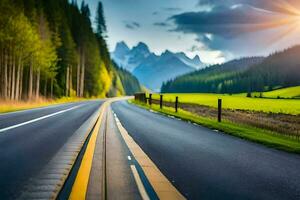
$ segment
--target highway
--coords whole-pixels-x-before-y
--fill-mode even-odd
[[[55,198],[64,199],[132,199],[224,199],[292,200],[300,199],[300,156],[272,149],[191,123],[143,109],[118,99],[97,100],[63,104],[4,114],[0,114],[0,199],[51,199]]]
[[[113,103],[112,108],[125,128],[131,136],[157,166],[187,199],[248,199],[293,200],[300,199],[300,156],[276,150],[221,133],[196,125],[185,122],[145,110],[132,105],[124,101]]]
[[[74,133],[99,107],[102,103],[102,101],[89,101],[85,102],[64,104],[29,110],[5,114],[0,114],[0,158],[1,162],[0,167],[0,199],[16,199],[20,194],[24,185],[31,179],[35,177],[42,170],[58,151],[68,140]]]

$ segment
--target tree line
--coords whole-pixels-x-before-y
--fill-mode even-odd
[[[276,52],[265,58],[260,57],[246,58],[232,61],[219,65],[215,65],[178,77],[163,84],[161,91],[165,93],[174,93],[178,92],[185,93],[223,93],[262,92],[284,87],[287,87],[300,85],[300,46],[295,46],[280,52]]]
[[[42,96],[51,98],[65,96],[92,97],[102,97],[112,95],[124,95],[126,92],[122,83],[116,85],[116,80],[120,79],[118,71],[111,60],[105,39],[106,35],[106,25],[104,16],[102,3],[99,2],[95,20],[96,30],[93,31],[90,10],[87,4],[83,1],[79,7],[75,0],[71,2],[67,0],[0,0],[0,79],[1,83],[0,90],[1,98],[5,99],[18,100],[24,99],[31,100]]]

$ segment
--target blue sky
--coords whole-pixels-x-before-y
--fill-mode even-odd
[[[168,49],[175,52],[184,51],[190,58],[198,54],[203,62],[210,63],[217,63],[236,58],[245,56],[266,55],[273,52],[300,43],[300,0],[102,0],[103,5],[108,28],[108,42],[110,50],[114,49],[116,42],[120,41],[124,41],[131,47],[141,41],[146,43],[157,55]],[[98,0],[86,0],[93,14],[96,9]]]

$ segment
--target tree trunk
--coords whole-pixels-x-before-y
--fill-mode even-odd
[[[70,70],[69,81],[69,96],[71,96],[71,93],[73,89],[72,78],[72,66],[70,66]]]
[[[80,74],[81,60],[79,55],[77,66],[77,81],[76,94],[78,98],[80,95]]]
[[[35,98],[38,99],[39,97],[40,83],[40,69],[39,67],[36,75],[36,86],[35,90],[36,88],[35,94]]]
[[[12,72],[12,62],[11,55],[8,55],[8,68],[9,66],[8,71],[8,87],[7,91],[8,95],[8,98],[11,99],[11,88]]]
[[[7,99],[7,91],[8,83],[8,79],[7,74],[8,76],[8,71],[7,66],[8,68],[7,64],[8,66],[7,50],[5,48],[4,53],[4,91],[3,89],[4,93],[4,99]]]
[[[22,99],[22,95],[23,85],[23,64],[21,60],[20,78],[19,87],[19,99]]]
[[[46,78],[45,78],[44,91],[44,97],[47,98],[47,83],[48,79]]]
[[[69,66],[67,67],[66,76],[66,90],[65,95],[68,96],[69,96]]]
[[[50,88],[51,86],[50,91],[50,96],[52,100],[53,96],[53,78],[51,78],[51,84]]]
[[[11,99],[14,100],[15,98],[15,73],[16,69],[15,71],[16,66],[15,57],[13,54],[12,70],[12,79],[11,94]]]
[[[19,86],[20,78],[21,64],[21,57],[19,57],[18,62],[17,71],[17,75],[15,85],[16,83],[15,96],[15,100],[19,100],[19,88],[20,84]]]
[[[80,90],[80,97],[83,97],[84,91],[84,81],[85,67],[85,58],[83,53],[82,59],[82,63],[81,74],[81,78],[80,87],[81,85]]]
[[[32,62],[31,62],[29,70],[29,78],[28,93],[28,99],[31,100],[32,96],[33,82],[33,69]]]

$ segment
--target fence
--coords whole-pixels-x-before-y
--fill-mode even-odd
[[[144,103],[148,104],[147,103],[151,106],[152,104],[156,102],[157,104],[157,100],[156,100],[152,98],[152,94],[149,94],[149,97],[147,98],[145,93],[136,93],[135,96],[135,100]],[[172,106],[172,102],[164,102],[163,100],[163,96],[161,93],[160,95],[159,101],[160,109],[163,109],[164,103],[167,103],[169,107],[174,107],[176,113],[177,111],[178,113],[179,103],[179,97],[177,96],[176,95],[175,100]],[[221,122],[222,120],[222,99],[218,99],[218,103],[217,101],[218,107],[218,114],[217,118],[218,122]]]
[[[180,108],[181,109],[195,114],[203,117],[207,117],[213,119],[220,123],[224,120],[239,124],[243,124],[272,131],[286,136],[300,140],[300,115],[290,115],[282,114],[278,113],[274,114],[244,110],[222,108],[222,99],[216,99],[216,107],[212,107],[203,105],[184,102],[180,102],[180,96],[176,96],[173,101],[169,101],[169,99],[165,99],[163,94],[160,94],[157,99],[152,97],[155,95],[149,94],[148,99],[145,93],[136,96],[136,100],[140,101],[144,103],[148,103],[150,106],[154,104],[159,105],[160,109],[164,109],[164,106],[174,108],[174,112],[178,112]]]

